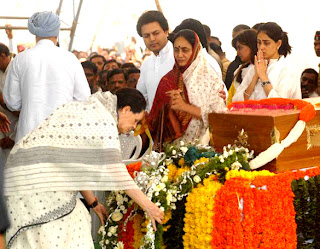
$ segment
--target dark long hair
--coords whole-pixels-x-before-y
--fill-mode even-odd
[[[239,42],[240,44],[248,46],[250,48],[250,63],[249,63],[247,63],[243,64],[236,75],[235,75],[237,82],[241,83],[243,79],[242,78],[242,70],[250,65],[251,62],[252,63],[254,63],[254,57],[257,53],[258,49],[257,48],[257,33],[255,30],[251,29],[247,29],[238,34],[232,41],[232,45],[236,50],[236,43]]]
[[[287,33],[282,30],[282,29],[277,23],[273,22],[268,22],[264,24],[260,26],[260,27],[258,30],[258,34],[261,32],[265,32],[272,40],[276,42],[280,40],[282,41],[282,43],[278,51],[279,55],[284,55],[284,57],[291,53],[292,48],[289,44]]]

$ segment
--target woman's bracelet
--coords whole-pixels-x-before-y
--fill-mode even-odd
[[[244,94],[249,97],[252,95],[250,94],[249,94],[245,91],[244,90]]]
[[[89,208],[95,208],[98,204],[98,199],[96,196],[95,199],[93,203],[87,206],[89,206]]]

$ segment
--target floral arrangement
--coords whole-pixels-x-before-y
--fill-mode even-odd
[[[211,233],[213,229],[213,222],[212,224],[214,202],[217,191],[221,188],[222,184],[216,181],[216,176],[212,175],[204,180],[202,185],[201,183],[191,191],[187,198],[187,201],[185,206],[186,212],[184,216],[184,222],[185,222],[183,230],[185,231],[183,238],[183,244],[185,249],[190,249],[195,248],[194,245],[197,245],[198,248],[211,248],[210,243],[212,238]]]
[[[170,234],[169,230],[173,227],[169,220],[175,220],[179,217],[173,217],[178,214],[183,223],[183,217],[180,212],[175,212],[177,206],[185,208],[184,201],[191,191],[203,182],[203,186],[211,186],[213,181],[217,184],[225,181],[226,173],[230,170],[237,170],[241,168],[245,170],[250,170],[248,161],[252,158],[253,152],[249,153],[248,148],[233,146],[230,145],[224,148],[223,153],[219,154],[214,151],[211,147],[192,144],[184,144],[183,142],[178,146],[168,146],[166,150],[166,159],[163,155],[155,153],[144,162],[142,166],[132,165],[128,165],[128,171],[131,171],[135,181],[148,197],[165,212],[167,221],[163,225],[158,224],[156,234],[153,230],[151,222],[146,215],[143,220],[134,218],[141,212],[123,191],[113,192],[108,197],[107,204],[110,214],[106,226],[101,228],[100,233],[102,236],[100,243],[101,248],[118,248],[118,242],[123,243],[125,248],[133,248],[126,244],[127,241],[131,241],[131,245],[135,245],[139,244],[139,248],[162,248],[165,243],[168,248],[173,248],[168,243],[166,233]],[[136,236],[136,231],[131,236],[133,239],[128,238],[127,233],[134,228],[139,228],[140,222],[140,231],[142,226],[143,235],[141,239],[141,234]],[[172,238],[171,239],[182,241],[183,233],[179,233],[178,237]],[[185,224],[179,224],[180,229]],[[140,172],[134,170],[136,167]]]
[[[261,109],[276,110],[280,109],[287,110],[300,110],[299,120],[296,124],[292,129],[286,138],[280,142],[277,142],[273,144],[266,150],[260,153],[255,159],[250,162],[250,169],[256,169],[263,166],[267,163],[271,161],[280,155],[283,150],[298,140],[305,128],[307,122],[314,118],[316,113],[314,107],[311,103],[301,100],[296,99],[270,98],[271,99],[252,100],[248,100],[241,102],[235,102],[228,105],[228,107],[231,111],[235,111],[248,108],[251,109]]]
[[[100,232],[102,236],[100,243],[101,248],[127,248],[131,249],[154,248],[171,248],[175,249],[190,248],[241,248],[245,249],[264,248],[301,248],[305,249],[318,248],[320,244],[319,230],[320,204],[320,167],[275,174],[268,171],[249,171],[249,161],[253,156],[246,148],[228,145],[224,148],[221,154],[217,153],[210,147],[182,143],[178,146],[168,146],[165,154],[155,154],[143,163],[128,165],[128,170],[145,193],[154,202],[165,212],[165,219],[164,224],[157,224],[157,232],[153,231],[150,221],[143,211],[136,206],[123,192],[112,192],[108,198],[108,207],[111,212],[106,226],[101,228]]]

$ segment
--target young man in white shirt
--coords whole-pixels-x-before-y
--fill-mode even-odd
[[[58,106],[74,100],[83,101],[87,99],[90,95],[90,89],[88,83],[81,65],[77,58],[71,53],[56,46],[58,36],[60,29],[60,21],[58,16],[51,12],[38,12],[31,16],[28,22],[29,31],[36,36],[37,43],[35,47],[27,50],[17,55],[10,65],[6,79],[3,95],[5,104],[12,111],[20,111],[19,119],[15,141],[16,143],[23,137],[35,128],[48,117]]]
[[[147,101],[147,110],[150,111],[152,106],[156,91],[161,78],[169,72],[173,68],[174,64],[173,47],[171,42],[168,42],[168,35],[169,30],[168,23],[166,19],[161,12],[157,11],[147,11],[141,15],[138,21],[137,26],[137,30],[138,34],[142,37],[147,48],[153,52],[153,53],[142,65],[140,69],[141,71],[139,80],[137,84],[137,89],[143,94]]]

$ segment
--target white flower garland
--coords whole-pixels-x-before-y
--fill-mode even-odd
[[[293,143],[297,141],[303,132],[305,128],[306,124],[304,121],[301,120],[300,119],[292,129],[286,138],[279,143],[272,144],[268,149],[262,152],[254,159],[249,162],[250,168],[252,169],[256,169],[261,167],[279,156],[284,149],[288,147]]]

